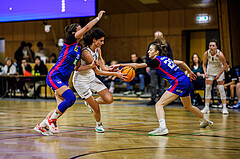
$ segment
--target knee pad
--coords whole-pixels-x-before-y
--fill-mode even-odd
[[[211,95],[212,85],[206,85],[205,92],[205,98],[207,99],[211,99]]]
[[[221,99],[226,99],[226,94],[224,89],[224,85],[218,85],[219,92],[221,97]]]
[[[75,103],[76,99],[76,98],[73,92],[69,89],[65,91],[62,95],[62,96],[65,100],[58,105],[58,107],[59,111],[63,113],[64,112]]]

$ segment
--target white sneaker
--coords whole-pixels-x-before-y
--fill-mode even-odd
[[[104,133],[105,131],[102,124],[98,125],[97,123],[96,129],[95,127],[96,132],[100,133]]]
[[[200,124],[201,129],[202,128],[206,128],[207,126],[212,127],[214,123],[212,121],[208,121],[206,122],[202,121]]]
[[[222,110],[222,114],[228,114],[229,113],[227,108],[223,108]]]
[[[165,126],[165,128],[160,127],[156,129],[155,130],[148,133],[149,136],[159,136],[168,134],[168,130]]]
[[[48,118],[46,121],[47,126],[48,125],[51,132],[54,133],[59,133],[59,130],[56,123],[57,119],[50,119],[51,116],[49,117]]]
[[[42,134],[43,135],[49,136],[54,134],[49,131],[44,127],[40,127],[40,124],[37,124],[34,129],[36,131]]]
[[[88,107],[90,112],[93,113],[93,111],[89,104],[85,101],[84,100],[84,104]]]
[[[210,113],[209,107],[205,106],[204,109],[203,109],[200,111],[204,114]]]

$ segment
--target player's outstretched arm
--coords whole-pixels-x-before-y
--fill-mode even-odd
[[[110,68],[114,69],[124,66],[129,66],[135,68],[142,68],[147,67],[147,64],[145,63],[126,63],[122,64],[114,65],[110,66]]]
[[[193,80],[195,80],[197,77],[191,70],[184,61],[176,60],[173,61],[173,62],[178,65],[181,66],[188,71],[190,79]]]
[[[81,29],[75,33],[75,38],[78,38],[76,39],[80,38],[88,31],[102,18],[102,16],[105,12],[106,11],[102,10],[98,13],[98,17],[97,17],[91,21],[85,26]]]

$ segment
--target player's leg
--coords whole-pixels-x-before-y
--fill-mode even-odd
[[[206,83],[205,90],[205,107],[200,111],[203,113],[210,113],[209,105],[211,98],[211,93],[213,81],[213,77],[211,76],[209,76],[209,80],[208,78],[205,83]]]
[[[187,97],[180,97],[181,101],[183,104],[184,108],[191,112],[201,119],[202,119],[202,122],[201,122],[200,126],[204,128],[208,126],[212,126],[213,124],[213,122],[209,121],[198,108],[192,105],[190,96],[185,96]]]
[[[175,94],[168,91],[166,91],[162,96],[160,99],[155,105],[156,112],[159,123],[159,127],[155,130],[148,133],[149,135],[154,136],[160,135],[164,135],[168,134],[168,130],[166,126],[165,120],[165,116],[164,107],[168,104],[174,100],[179,96]]]
[[[96,132],[105,132],[104,127],[103,129],[103,125],[101,121],[101,115],[100,108],[98,102],[93,98],[95,97],[91,96],[86,99],[85,100],[90,107],[91,107],[93,111],[93,115],[96,122],[96,129],[95,127]]]
[[[51,132],[55,133],[59,132],[58,128],[56,124],[57,119],[70,107],[75,103],[76,99],[76,98],[73,92],[65,85],[60,88],[56,90],[56,98],[58,102],[59,103],[57,108],[54,111],[51,116],[48,117],[47,124],[48,125]]]
[[[218,81],[218,87],[221,99],[223,105],[222,112],[224,114],[228,114],[228,110],[226,106],[226,95],[224,87],[224,81],[222,80],[220,81]]]

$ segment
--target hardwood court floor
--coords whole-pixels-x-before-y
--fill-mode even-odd
[[[94,129],[95,125],[94,119],[86,106],[84,106],[82,100],[77,100],[76,104],[66,112],[67,113],[58,120],[58,125],[61,132],[52,136],[42,136],[33,130],[34,126],[42,120],[49,111],[55,108],[56,104],[53,100],[33,100],[29,101],[25,100],[0,100],[0,157],[5,159],[12,158],[17,159],[21,158],[26,159],[55,159],[62,158],[125,159],[159,159],[182,159],[205,158],[230,159],[239,158],[240,154],[240,111],[230,111],[230,115],[223,115],[217,110],[213,110],[208,117],[215,123],[213,127],[204,129],[199,127],[199,119],[191,113],[187,111],[179,104],[174,104],[166,107],[166,120],[169,133],[167,136],[148,136],[147,133],[158,126],[154,107],[145,107],[146,101],[136,98],[134,100],[126,98],[122,98],[110,105],[101,105],[102,119],[106,132],[104,133],[95,133]]]

